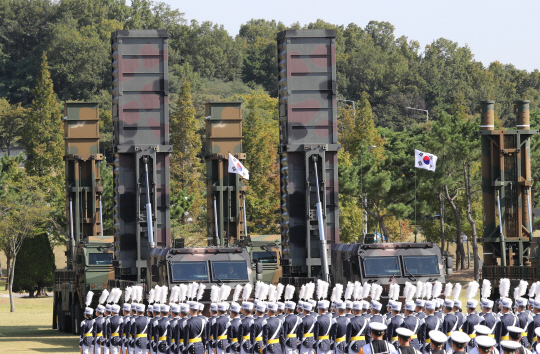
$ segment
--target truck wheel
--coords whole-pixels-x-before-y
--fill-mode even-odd
[[[53,320],[52,329],[58,329],[58,323],[57,310],[56,299],[53,303]]]
[[[64,330],[64,315],[62,310],[62,306],[60,301],[58,301],[57,304],[56,315],[57,313],[57,327],[58,331],[63,332]]]
[[[72,316],[71,316],[64,314],[64,332],[67,333],[72,333]]]
[[[78,301],[77,300],[74,306],[73,305],[72,314],[73,321],[72,328],[72,333],[77,334],[79,334],[80,328],[80,323],[82,319],[80,312],[81,312],[81,309]]]

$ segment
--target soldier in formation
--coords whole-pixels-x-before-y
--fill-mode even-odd
[[[80,347],[82,353],[103,354],[358,354],[449,354],[455,352],[466,352],[472,354],[538,354],[537,344],[540,340],[540,295],[535,295],[540,286],[531,287],[528,301],[522,298],[528,286],[522,281],[515,291],[513,300],[508,297],[509,281],[502,278],[500,282],[501,297],[498,302],[499,312],[493,312],[494,302],[490,300],[491,286],[487,280],[483,282],[480,302],[474,299],[480,285],[474,281],[468,284],[466,306],[458,300],[462,285],[449,283],[444,287],[439,283],[407,283],[403,289],[404,301],[400,301],[400,288],[396,283],[390,287],[388,312],[383,314],[380,299],[383,288],[376,284],[348,283],[344,292],[343,285],[337,284],[329,295],[329,284],[323,281],[305,284],[297,294],[293,286],[269,285],[258,281],[254,290],[250,284],[233,288],[226,285],[212,286],[207,318],[201,300],[206,286],[194,283],[172,287],[157,286],[148,293],[148,309],[143,303],[143,287],[135,286],[125,290],[123,307],[118,304],[123,292],[116,288],[102,293],[95,310],[90,307],[93,295],[90,291],[86,303],[85,318],[80,325]],[[299,298],[298,304],[292,298]]]

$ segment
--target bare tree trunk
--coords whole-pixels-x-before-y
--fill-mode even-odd
[[[387,228],[385,224],[384,217],[382,216],[380,216],[379,223],[381,231],[381,232],[384,236],[385,240],[385,242],[389,242],[389,233]]]
[[[10,255],[6,254],[6,259],[7,257],[6,264],[7,262],[6,267],[7,267],[6,271],[6,275],[8,278],[8,280],[10,276],[11,259]],[[8,290],[9,288],[9,280],[6,283],[5,290]]]
[[[443,217],[444,209],[444,198],[441,192],[440,191],[438,192],[439,206],[440,223],[441,233],[441,253],[444,253],[445,249],[445,229]]]
[[[14,273],[16,257],[15,255],[12,260],[11,269],[10,268],[9,287],[10,307],[10,312],[15,312],[15,308],[14,303],[12,287],[13,288]]]
[[[462,233],[461,222],[458,208],[454,201],[458,194],[456,193],[455,197],[450,197],[447,185],[445,188],[445,198],[449,203],[452,209],[454,216],[456,220],[456,258],[460,260],[456,264],[456,270],[461,270],[465,269],[465,253],[461,237],[462,237]]]
[[[472,216],[472,198],[471,194],[470,173],[470,165],[463,162],[464,172],[464,178],[466,194],[467,208],[466,214],[469,222],[471,226],[472,233],[471,237],[472,241],[471,240],[473,250],[474,278],[475,281],[479,281],[479,268],[478,253],[477,234],[476,225],[474,220]]]

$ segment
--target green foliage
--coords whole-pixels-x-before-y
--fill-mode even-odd
[[[178,191],[173,191],[171,195],[170,216],[172,227],[175,227],[181,225],[183,220],[185,220],[187,215],[185,213],[191,210],[194,203],[194,195],[189,195],[185,189]]]
[[[246,212],[248,216],[248,233],[255,234],[272,234],[278,232],[279,208],[279,169],[277,147],[279,139],[278,134],[278,104],[277,99],[269,97],[264,91],[259,90],[247,95],[238,95],[233,99],[243,101],[243,150],[246,154],[245,166],[250,172],[250,180],[245,182],[247,186],[246,201]]]
[[[192,101],[191,88],[189,81],[184,79],[182,87],[174,107],[174,113],[170,115],[170,142],[173,146],[173,151],[170,158],[171,172],[171,190],[176,193],[181,191],[191,198],[191,206],[178,216],[184,221],[190,212],[197,210],[204,204],[203,189],[204,191],[204,166],[198,155],[199,155],[202,148],[202,144],[201,139],[198,133],[200,123],[196,117],[196,111]],[[180,207],[177,200],[177,206]]]
[[[45,191],[42,188],[39,177],[31,176],[24,174],[14,173],[11,178],[2,186],[4,191],[0,196],[0,235],[0,247],[11,261],[9,279],[9,287],[11,307],[11,312],[15,311],[12,294],[12,289],[18,254],[25,239],[33,237],[40,234],[45,234],[47,230],[48,222],[51,217],[51,205],[47,203]]]
[[[54,281],[55,257],[47,234],[41,234],[31,238],[26,238],[23,242],[17,258],[17,266],[15,269],[15,276],[13,286],[13,292],[21,292],[25,291],[29,293],[32,298],[35,292],[39,293],[44,291],[44,288],[52,286]]]
[[[103,229],[104,235],[114,235],[114,195],[113,188],[114,188],[112,168],[108,166],[105,162],[101,162],[100,167],[101,185],[103,186],[102,201],[102,205]]]
[[[31,175],[35,175],[41,177],[46,175],[59,174],[63,173],[63,135],[62,118],[58,103],[53,90],[53,83],[50,77],[46,55],[43,53],[41,67],[37,77],[33,93],[34,99],[23,129],[23,139],[28,160],[25,165],[26,171]]]
[[[21,133],[28,111],[19,104],[11,106],[6,99],[0,99],[0,147],[7,155],[11,155],[10,148],[21,145]]]

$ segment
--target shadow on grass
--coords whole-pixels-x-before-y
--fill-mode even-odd
[[[74,353],[79,351],[78,344],[80,338],[76,335],[59,332],[56,330],[45,328],[42,326],[15,326],[0,326],[0,339],[7,352],[14,351],[18,348],[23,347],[39,352],[69,352]],[[54,348],[40,348],[40,344],[44,346],[51,346]]]

